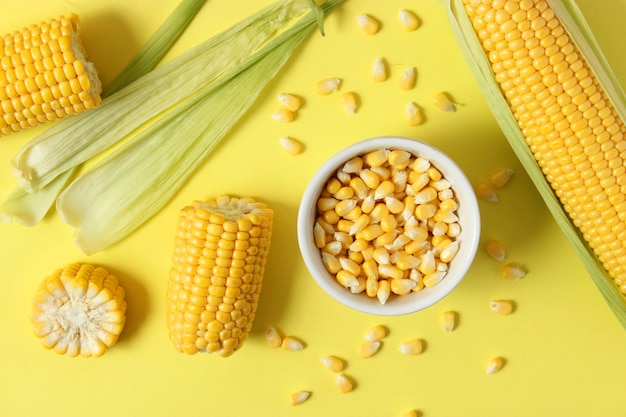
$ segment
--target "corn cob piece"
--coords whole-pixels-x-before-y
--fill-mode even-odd
[[[87,61],[79,30],[79,19],[76,14],[70,15],[48,20],[11,33],[0,38],[0,136],[25,129],[45,122],[65,117],[98,106],[101,100],[100,94],[102,87],[97,73],[93,64]]]
[[[624,162],[626,155],[623,94],[612,78],[610,70],[597,55],[599,51],[580,16],[576,19],[572,14],[573,7],[549,0],[489,1],[459,0],[455,18],[461,15],[470,23],[461,29],[465,36],[477,39],[478,48],[474,48],[474,40],[462,39],[469,52],[482,55],[473,62],[476,76],[485,81],[484,88],[489,92],[487,96],[509,140],[531,174],[536,169],[540,175],[532,176],[559,223],[587,264],[592,276],[626,327],[626,314],[623,295],[626,291],[626,169]],[[486,75],[476,75],[485,70],[492,74],[492,80]],[[545,181],[553,191],[542,189]],[[606,283],[612,279],[615,292]],[[501,107],[509,107],[507,113]]]
[[[34,332],[45,348],[53,350],[57,353],[74,357],[79,355],[85,357],[100,356],[116,343],[125,323],[126,304],[124,291],[116,277],[103,268],[87,264],[71,264],[58,270],[43,280],[33,300],[33,309],[31,315]]]
[[[228,357],[241,347],[251,329],[257,308],[267,256],[270,245],[273,216],[273,211],[264,204],[253,199],[220,196],[214,200],[194,202],[180,211],[174,249],[173,261],[168,282],[166,308],[168,330],[170,339],[177,351],[192,354],[199,352],[218,352],[221,357]]]

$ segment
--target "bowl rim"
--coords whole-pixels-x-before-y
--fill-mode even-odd
[[[358,311],[381,316],[397,316],[416,312],[431,306],[445,297],[462,281],[473,262],[480,238],[480,213],[477,199],[472,186],[465,173],[452,158],[434,146],[424,141],[402,136],[377,136],[358,141],[339,150],[324,162],[311,177],[302,196],[297,217],[297,238],[301,254],[309,273],[319,286],[332,298],[344,305]],[[459,208],[459,216],[465,224],[458,239],[463,242],[456,258],[462,256],[466,262],[454,264],[454,274],[449,274],[436,286],[403,296],[396,297],[383,305],[376,299],[363,294],[354,294],[336,282],[323,266],[319,250],[314,243],[312,231],[314,219],[316,218],[316,200],[326,182],[349,158],[379,148],[396,149],[404,149],[415,155],[423,156],[436,166],[452,184],[458,199],[459,195],[457,189],[463,189],[463,203]],[[411,302],[392,302],[404,297],[412,297]],[[468,230],[467,224],[471,225]]]

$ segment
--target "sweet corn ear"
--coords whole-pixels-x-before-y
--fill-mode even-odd
[[[228,357],[242,346],[252,327],[258,304],[271,239],[273,211],[264,204],[251,198],[240,198],[221,196],[214,200],[194,202],[180,211],[175,241],[173,260],[168,283],[166,305],[166,319],[170,340],[177,351],[192,354],[199,352],[218,352],[221,357]],[[285,337],[280,343],[285,344]],[[272,340],[269,344],[278,343]]]
[[[33,306],[31,317],[34,332],[45,348],[53,350],[57,353],[74,357],[79,355],[85,357],[100,356],[116,343],[125,323],[126,304],[124,291],[116,277],[103,268],[88,264],[71,264],[58,270],[43,280],[33,300]]]
[[[0,38],[0,136],[16,132],[49,121],[59,119],[100,105],[102,86],[94,65],[87,61],[80,34],[78,16],[74,14],[48,20],[8,34]]]

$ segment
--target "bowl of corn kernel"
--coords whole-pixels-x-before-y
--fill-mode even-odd
[[[383,316],[403,315],[425,309],[445,297],[461,282],[471,265],[477,250],[480,234],[480,215],[473,187],[460,167],[443,152],[424,142],[410,138],[387,136],[366,139],[344,148],[328,159],[316,172],[305,189],[299,208],[297,223],[299,247],[308,271],[320,287],[337,301],[358,311]]]

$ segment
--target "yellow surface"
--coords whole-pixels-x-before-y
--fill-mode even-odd
[[[555,223],[500,132],[457,48],[441,5],[435,0],[347,1],[326,19],[327,37],[312,33],[274,82],[170,204],[128,239],[89,258],[72,246],[72,231],[52,212],[39,226],[0,225],[0,416],[60,416],[398,416],[414,408],[424,416],[477,416],[624,416],[626,409],[621,393],[626,373],[626,336]],[[484,240],[494,237],[503,240],[510,260],[523,263],[530,273],[520,282],[506,282],[499,275],[499,265],[481,250],[465,280],[446,300],[422,312],[396,318],[380,318],[349,310],[327,297],[308,275],[297,249],[295,223],[300,196],[316,167],[337,150],[360,139],[383,134],[403,135],[429,141],[457,160],[473,182],[481,181],[493,167],[512,167],[517,171],[496,205],[481,202]],[[172,350],[164,325],[164,298],[177,211],[189,201],[221,193],[250,195],[268,202],[276,211],[274,236],[255,326],[243,349],[228,359],[207,355],[185,356]],[[128,320],[118,344],[101,358],[67,358],[43,349],[31,332],[29,317],[31,299],[42,277],[67,263],[84,261],[102,264],[118,274],[127,291]],[[3,1],[0,28],[3,33],[60,14],[76,11],[81,17],[85,45],[104,82],[109,82],[176,4],[176,0],[158,1],[159,8],[147,1]],[[579,0],[581,6],[623,85],[626,81],[626,69],[621,39],[625,39],[626,1]],[[271,1],[209,0],[172,52],[172,57]],[[9,169],[10,157],[43,127],[0,139],[0,195],[5,196],[15,185]],[[337,94],[321,98],[314,91],[315,81],[327,77],[343,78],[342,91],[356,91],[362,102],[357,115],[344,114]],[[275,96],[283,91],[303,96],[305,104],[292,124],[279,124],[269,117],[278,106]],[[355,351],[365,332],[376,323],[386,325],[390,332],[377,356],[361,360]],[[320,356],[331,354],[347,360],[346,373],[356,382],[354,391],[343,395],[334,387],[334,375],[322,366]],[[299,353],[268,348],[262,333],[269,324],[305,341],[307,347]],[[421,127],[408,127],[403,120],[404,106],[410,99],[424,106],[426,121]],[[456,113],[445,114],[431,107],[430,96],[446,89],[460,105]],[[376,36],[364,36],[355,25],[355,15],[369,12],[383,23]],[[379,56],[390,62],[390,80],[377,85],[369,80],[370,63]],[[407,8],[419,14],[423,26],[408,34],[398,26],[397,9]],[[409,64],[418,68],[417,86],[411,92],[399,91],[394,82]],[[491,299],[513,299],[518,308],[507,318],[490,313],[488,304]],[[305,143],[303,154],[293,157],[277,146],[278,138],[287,134]],[[422,355],[408,358],[397,352],[399,344],[414,337],[426,341]],[[441,311],[456,310],[461,320],[455,332],[443,333],[437,324]],[[288,396],[299,389],[313,392],[308,402],[296,407],[289,405]],[[485,366],[493,356],[502,356],[506,362],[501,372],[486,377]]]

